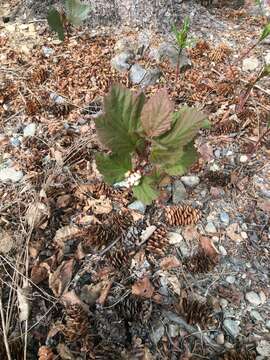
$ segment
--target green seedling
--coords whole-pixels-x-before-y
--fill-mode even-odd
[[[176,79],[177,79],[179,75],[180,61],[180,57],[183,50],[189,46],[190,42],[188,39],[188,36],[190,28],[190,21],[188,17],[185,17],[182,27],[179,29],[178,29],[175,24],[172,29],[175,36],[177,46],[178,50],[178,57],[176,69]]]
[[[60,12],[54,8],[51,8],[48,13],[47,18],[48,23],[52,31],[56,32],[60,40],[63,41],[65,37],[65,31],[68,24],[73,24],[71,25],[78,26],[82,24],[82,23],[87,17],[90,11],[90,6],[86,4],[82,4],[79,0],[66,0],[64,9]]]
[[[123,186],[132,188],[134,197],[146,204],[150,204],[159,197],[159,182],[167,175],[183,175],[196,159],[197,153],[194,144],[194,140],[200,128],[210,127],[205,115],[194,108],[184,107],[174,112],[174,105],[165,89],[161,89],[147,101],[143,93],[135,94],[119,85],[114,85],[104,100],[104,111],[95,121],[97,135],[102,144],[109,150],[109,154],[97,153],[96,158],[96,165],[107,183],[112,184],[121,181]]]

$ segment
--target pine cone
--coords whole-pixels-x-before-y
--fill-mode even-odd
[[[255,360],[256,358],[256,352],[254,351],[249,351],[244,347],[237,349],[233,349],[228,351],[218,358],[218,360]]]
[[[124,210],[124,211],[116,213],[114,212],[110,215],[108,220],[107,221],[108,226],[114,231],[117,235],[118,236],[122,234],[127,232],[128,228],[132,225],[133,221],[133,220],[132,216],[128,210]]]
[[[160,225],[154,232],[150,237],[147,242],[146,249],[149,253],[153,253],[158,255],[160,256],[164,256],[166,248],[168,245],[167,230],[164,225]]]
[[[89,252],[90,251],[94,248],[94,249],[98,250],[102,248],[102,246],[106,245],[111,241],[112,241],[116,238],[116,234],[110,229],[106,226],[102,224],[93,224],[88,230],[87,235],[84,239],[82,244],[85,252]]]
[[[119,312],[112,308],[103,309],[101,308],[95,311],[95,324],[98,334],[102,339],[108,343],[117,344],[125,344],[127,337],[127,330],[125,326],[124,320],[122,316],[120,316]]]
[[[209,171],[205,176],[206,179],[210,185],[215,186],[219,186],[223,187],[227,186],[230,182],[230,175],[223,172]]]
[[[129,296],[123,299],[123,301],[118,304],[117,309],[118,312],[121,317],[130,322],[131,321],[138,321],[144,324],[146,324],[150,318],[152,311],[152,302],[149,300],[145,300],[141,298],[137,297],[133,295],[129,295]]]
[[[110,264],[112,264],[115,269],[120,270],[123,268],[125,268],[129,267],[130,260],[130,255],[128,251],[124,248],[122,246],[118,248],[111,250],[107,256],[108,260],[109,260]]]
[[[236,132],[239,130],[239,126],[236,122],[232,121],[227,121],[229,122],[224,122],[220,123],[213,129],[213,133],[218,136]]]
[[[79,304],[75,304],[70,306],[66,309],[66,324],[64,329],[63,332],[68,341],[72,342],[77,340],[85,334],[87,333],[88,327],[89,322],[88,315],[84,309]]]
[[[38,355],[38,359],[41,360],[52,360],[56,359],[56,355],[53,353],[52,349],[46,346],[42,346],[39,348]]]
[[[166,207],[165,212],[165,221],[171,226],[188,225],[197,223],[201,216],[201,212],[199,210],[192,207],[188,205],[183,205],[181,206],[176,206]]]
[[[180,306],[180,311],[185,318],[188,323],[188,324],[193,325],[198,324],[203,328],[205,328],[208,324],[212,322],[212,314],[213,310],[211,306],[207,302],[203,302],[196,299],[191,296],[187,296],[182,298]]]
[[[206,254],[203,249],[199,248],[197,252],[189,258],[185,259],[184,264],[189,271],[193,273],[205,273],[213,270],[217,264],[218,262],[218,257],[209,256],[209,254]]]

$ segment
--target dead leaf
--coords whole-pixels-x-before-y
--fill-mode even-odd
[[[12,249],[14,244],[13,241],[12,237],[5,231],[0,229],[0,253],[6,254]]]
[[[19,313],[19,318],[21,322],[24,321],[28,320],[30,312],[31,307],[30,304],[30,299],[31,289],[28,287],[24,287],[22,288],[18,287],[17,292],[18,301]]]
[[[187,225],[183,230],[182,234],[185,240],[189,242],[195,239],[197,240],[199,238],[199,234],[197,228],[193,225]]]
[[[205,143],[198,147],[198,151],[200,154],[203,160],[209,162],[214,159],[213,148],[209,143]]]
[[[230,225],[227,228],[226,233],[229,238],[234,241],[241,241],[241,236],[238,234],[237,233],[239,230],[239,225],[236,223],[234,223]]]
[[[170,256],[163,258],[160,263],[160,267],[164,270],[167,270],[179,267],[181,266],[181,262],[174,256]]]
[[[47,279],[49,275],[49,268],[48,264],[44,263],[40,263],[33,266],[31,270],[31,281],[32,279],[33,283],[38,284]]]
[[[110,290],[114,280],[114,278],[109,281],[108,281],[104,284],[103,285],[100,295],[96,302],[97,304],[104,305]]]
[[[180,296],[181,292],[181,285],[179,279],[176,275],[172,275],[174,276],[168,276],[167,279],[168,283],[171,285],[172,289],[176,294]]]
[[[168,93],[166,89],[161,89],[147,101],[142,110],[141,117],[141,122],[144,130],[147,136],[151,137],[155,137],[161,135],[167,131],[171,128],[172,118],[172,112],[174,108],[173,104],[169,97]]]
[[[82,230],[78,227],[74,225],[67,225],[57,230],[55,235],[53,241],[58,244],[58,246],[62,247],[66,241],[67,241],[82,234]]]
[[[154,292],[154,288],[149,279],[146,275],[144,278],[140,279],[135,283],[132,286],[132,294],[135,295],[146,298],[150,298],[152,297]]]
[[[270,213],[270,201],[268,200],[264,200],[257,202],[257,205],[259,208],[267,213]]]
[[[59,196],[57,199],[56,204],[58,208],[66,208],[70,203],[72,199],[71,195],[67,194],[66,194]]]
[[[60,297],[67,288],[72,278],[72,276],[74,261],[73,259],[69,259],[71,260],[63,261],[62,263],[56,270],[54,273],[50,274],[49,279],[49,286],[50,288],[53,292],[56,297]]]
[[[67,307],[71,305],[77,304],[82,305],[82,301],[80,299],[76,294],[74,290],[72,290],[70,291],[65,293],[61,298],[62,302],[64,303],[65,307]]]
[[[67,345],[63,343],[59,343],[57,346],[57,351],[60,356],[61,359],[66,360],[75,360],[75,358],[71,351],[70,350],[67,346]]]
[[[32,204],[31,203],[27,210],[25,215],[25,219],[30,228],[38,228],[45,229],[47,225],[47,221],[50,216],[50,210],[47,205],[41,202],[36,202]]]
[[[219,251],[217,249],[214,245],[212,241],[212,240],[207,237],[203,236],[201,236],[199,242],[200,240],[200,244],[201,248],[205,251],[203,252],[210,257],[217,257],[215,256],[219,255]]]

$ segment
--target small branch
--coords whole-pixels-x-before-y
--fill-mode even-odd
[[[2,325],[3,337],[5,347],[8,360],[12,360],[10,351],[9,347],[7,334],[6,331],[6,327],[4,314],[2,300],[2,293],[0,290],[0,312]]]

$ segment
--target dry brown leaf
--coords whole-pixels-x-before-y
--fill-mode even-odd
[[[106,281],[106,282],[103,286],[101,290],[100,295],[96,302],[97,303],[101,305],[104,305],[110,290],[113,283],[114,279],[113,279]]]
[[[53,292],[55,296],[60,297],[67,288],[71,280],[72,276],[74,261],[73,259],[69,259],[71,260],[63,261],[62,263],[56,270],[54,273],[50,274],[49,279],[49,286],[50,288]]]
[[[208,162],[214,159],[213,148],[209,143],[205,143],[198,147],[198,151],[203,159],[204,160]]]
[[[50,216],[50,210],[47,205],[41,202],[37,202],[30,204],[30,205],[27,210],[25,215],[25,219],[30,228],[38,228],[45,229],[47,225],[47,221]]]
[[[160,267],[164,270],[167,270],[179,267],[181,266],[181,262],[174,256],[170,256],[163,258],[160,263]]]
[[[135,283],[132,286],[132,294],[135,295],[146,298],[150,298],[152,297],[154,292],[154,288],[149,279],[146,275],[144,278],[140,279]]]
[[[57,351],[60,356],[61,359],[66,360],[75,360],[75,358],[71,351],[70,350],[67,346],[67,345],[63,343],[59,343],[57,346]]]
[[[193,239],[198,240],[199,238],[199,234],[197,228],[193,225],[188,225],[183,229],[182,234],[185,240],[189,242],[190,241],[195,240]]]
[[[239,225],[236,223],[234,223],[230,225],[227,228],[226,233],[229,238],[234,241],[241,241],[241,236],[238,234],[237,233],[239,230]]]
[[[82,301],[80,299],[76,294],[74,290],[72,290],[70,291],[65,293],[61,298],[62,301],[66,307],[72,305],[77,304],[82,305]]]
[[[17,292],[18,301],[19,313],[19,318],[21,322],[24,321],[28,320],[28,319],[30,312],[31,307],[30,302],[30,297],[31,291],[29,287],[24,287],[22,288],[18,287]]]
[[[38,284],[47,279],[49,275],[49,268],[48,264],[44,263],[40,263],[33,266],[31,270],[31,281],[32,279],[33,283]]]
[[[203,236],[202,235],[199,241],[200,241],[200,245],[203,250],[205,254],[211,257],[215,257],[220,253],[214,245],[212,241],[212,240],[207,237]]]
[[[64,245],[64,242],[69,240],[77,236],[80,236],[82,232],[82,230],[78,227],[74,225],[67,225],[57,230],[53,240],[55,242],[61,247]]]
[[[12,237],[8,234],[9,233],[1,229],[0,230],[0,253],[6,254],[12,249],[14,244],[13,241]]]
[[[71,195],[67,194],[66,194],[59,196],[57,199],[56,204],[58,208],[66,208],[70,203],[72,199]]]
[[[167,276],[166,278],[168,282],[171,286],[173,291],[178,295],[180,296],[181,292],[181,285],[179,279],[176,275],[171,275],[173,276]]]

